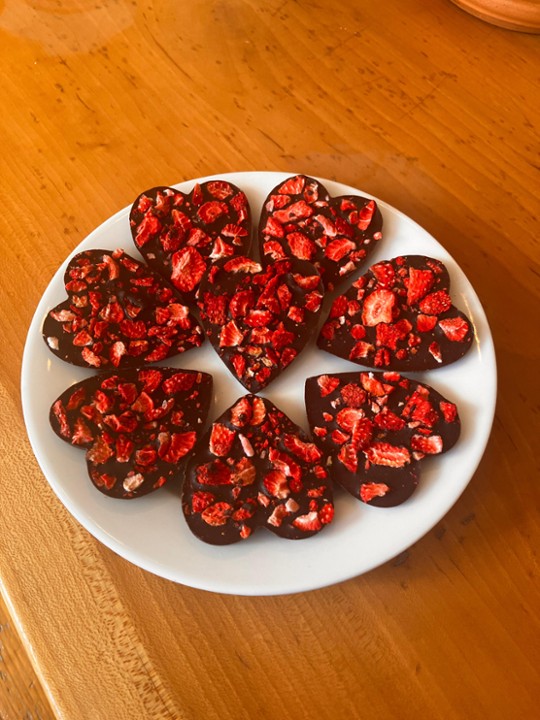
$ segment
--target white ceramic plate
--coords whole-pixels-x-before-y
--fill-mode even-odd
[[[22,403],[29,438],[44,475],[65,507],[90,533],[119,555],[152,573],[189,586],[224,593],[248,595],[284,594],[319,588],[357,576],[393,558],[428,532],[447,512],[466,488],[482,457],[492,425],[496,396],[496,364],[490,329],[478,297],[460,267],[434,238],[402,213],[378,199],[384,219],[383,239],[367,264],[404,254],[419,254],[437,257],[447,265],[451,278],[454,303],[469,315],[475,327],[475,341],[469,353],[455,364],[415,376],[428,383],[458,405],[463,431],[457,446],[443,456],[423,461],[420,486],[409,501],[395,508],[383,509],[364,505],[342,491],[337,491],[335,521],[319,534],[306,540],[288,541],[261,530],[245,542],[223,547],[210,546],[193,537],[182,516],[180,494],[165,487],[154,494],[129,502],[109,498],[97,491],[87,477],[84,452],[61,441],[50,429],[48,419],[50,404],[71,384],[93,374],[90,370],[70,366],[52,355],[41,338],[41,325],[47,312],[66,297],[62,278],[69,257],[53,278],[39,303],[28,333],[22,365]],[[305,377],[322,373],[352,371],[359,366],[321,351],[312,343],[302,354],[263,394],[307,430],[303,395]],[[230,375],[208,342],[201,347],[162,364],[210,372],[214,378],[215,395],[211,421],[247,391]],[[127,207],[100,225],[72,253],[91,248],[113,249],[120,247],[140,259],[130,235]],[[245,172],[222,175],[243,189],[250,200],[255,222],[265,196],[290,173]],[[332,195],[367,193],[330,181],[322,180]],[[190,192],[195,180],[177,185],[181,191]]]

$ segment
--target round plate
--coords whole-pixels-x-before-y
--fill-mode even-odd
[[[462,424],[461,440],[448,454],[422,462],[420,486],[410,500],[399,507],[384,509],[367,506],[337,489],[335,521],[314,537],[296,541],[281,539],[262,529],[244,542],[222,547],[210,546],[193,537],[184,520],[179,491],[166,487],[148,496],[127,502],[107,497],[94,488],[87,475],[84,453],[57,438],[48,424],[50,406],[67,386],[93,374],[90,370],[74,367],[51,355],[42,338],[41,327],[46,313],[65,298],[63,276],[69,257],[53,278],[38,305],[28,333],[22,365],[22,405],[28,433],[36,458],[56,495],[80,524],[105,545],[129,561],[154,574],[196,588],[241,595],[267,595],[291,593],[323,587],[362,574],[399,554],[429,531],[453,505],[468,484],[485,450],[493,419],[496,396],[496,365],[491,333],[479,299],[461,269],[439,243],[411,219],[378,199],[384,219],[383,239],[366,265],[403,254],[420,254],[434,257],[446,263],[452,282],[451,291],[455,305],[467,313],[475,328],[475,341],[467,356],[453,364],[430,372],[414,374],[416,379],[426,382],[458,405]],[[303,393],[305,378],[318,374],[356,370],[359,366],[319,350],[312,341],[295,362],[262,393],[307,430]],[[230,375],[208,341],[200,347],[163,364],[206,371],[214,376],[214,403],[209,420],[213,420],[247,391]],[[201,178],[180,184],[175,187],[188,193],[195,183],[219,177],[232,181],[247,193],[256,223],[258,211],[270,190],[292,173],[244,172]],[[114,249],[120,247],[140,259],[131,238],[128,207],[101,224],[72,253],[92,248]],[[325,179],[321,180],[332,195],[367,193]]]

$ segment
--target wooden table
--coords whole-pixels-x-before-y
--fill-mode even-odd
[[[200,718],[536,718],[539,698],[538,485],[539,382],[538,299],[540,289],[538,239],[538,39],[486,25],[445,1],[400,0],[314,3],[193,0],[189,3],[68,0],[62,3],[5,0],[0,9],[2,148],[0,196],[2,344],[0,434],[1,470],[0,567],[2,592],[56,717],[69,719]],[[55,497],[32,455],[23,424],[19,392],[20,364],[26,332],[38,301],[59,264],[92,229],[149,187],[232,170],[281,170],[337,179],[388,201],[425,227],[450,251],[476,288],[490,320],[498,357],[499,398],[493,432],[481,465],[463,496],[435,529],[397,559],[365,575],[328,588],[292,596],[246,598],[207,593],[160,579],[119,558],[82,529]]]

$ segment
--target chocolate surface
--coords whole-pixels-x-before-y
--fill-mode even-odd
[[[72,364],[102,370],[133,367],[166,359],[202,344],[204,337],[201,327],[170,285],[148,267],[120,250],[113,251],[95,249],[79,253],[68,264],[64,278],[68,299],[51,310],[45,318],[42,331],[44,339],[50,350],[59,358]]]
[[[260,255],[264,262],[270,262],[287,257],[294,257],[312,262],[320,272],[326,289],[330,291],[361,266],[382,237],[382,217],[376,202],[358,195],[351,195],[332,198],[325,187],[315,179],[301,174],[287,179],[274,188],[264,201],[259,226],[259,243]]]
[[[157,489],[170,480],[179,481],[183,467],[201,432],[209,410],[212,388],[212,377],[207,373],[160,367],[148,367],[101,374],[75,384],[62,393],[50,409],[50,423],[55,433],[63,440],[86,451],[88,473],[94,485],[102,492],[111,497],[129,499],[142,496]]]
[[[161,186],[144,191],[135,201],[130,212],[130,227],[135,244],[150,266],[163,275],[182,295],[186,302],[193,303],[202,276],[215,260],[225,257],[247,254],[251,243],[251,213],[246,195],[233,184],[223,180],[214,180],[200,184],[196,184],[191,192],[186,194],[172,188]]]
[[[282,538],[297,539],[309,537],[319,532],[333,517],[333,500],[331,484],[328,479],[325,455],[306,434],[270,401],[251,394],[240,398],[216,420],[201,441],[187,468],[183,494],[183,509],[188,526],[197,537],[210,544],[221,545],[234,543],[247,538],[258,528],[265,528]]]
[[[473,337],[473,327],[467,316],[453,305],[449,293],[450,277],[443,263],[432,258],[411,255],[380,262],[374,265],[343,294],[335,299],[317,340],[318,347],[333,354],[364,366],[382,369],[416,371],[436,368],[457,361],[469,350]]]
[[[320,277],[313,265],[307,262],[289,259],[270,264],[264,267],[247,257],[218,260],[202,279],[198,299],[202,325],[211,343],[227,367],[249,391],[256,392],[266,386],[296,358],[315,331],[323,297],[323,289]]]
[[[369,504],[382,507],[395,506],[405,501],[414,492],[419,480],[421,459],[447,451],[457,442],[460,432],[460,422],[456,406],[428,385],[413,381],[395,372],[366,372],[317,375],[306,380],[305,399],[309,425],[315,442],[331,458],[330,477],[352,495]]]

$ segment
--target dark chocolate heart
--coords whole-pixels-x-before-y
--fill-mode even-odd
[[[409,498],[418,484],[420,459],[448,451],[457,442],[460,432],[460,422],[455,404],[447,400],[430,386],[410,380],[394,372],[354,372],[350,373],[320,375],[306,379],[305,398],[308,420],[315,442],[331,459],[330,477],[355,497],[369,504],[384,507],[397,505]]]
[[[231,544],[247,538],[259,527],[266,528],[278,536],[289,539],[307,538],[317,533],[332,520],[334,511],[331,484],[328,479],[324,453],[311,442],[306,434],[270,401],[254,395],[245,395],[214,422],[201,441],[187,468],[183,494],[184,515],[191,531],[204,542],[217,545]]]
[[[53,430],[63,440],[86,451],[88,473],[94,485],[106,495],[117,498],[130,499],[142,496],[159,488],[172,479],[180,481],[182,470],[200,435],[209,411],[212,388],[212,377],[207,373],[160,367],[147,367],[100,374],[75,384],[62,393],[51,407],[50,420]]]
[[[114,367],[129,367],[160,361],[201,345],[204,339],[201,327],[170,285],[156,273],[121,250],[112,251],[95,249],[81,252],[69,262],[64,278],[68,299],[51,310],[45,318],[42,331],[45,341],[52,352],[61,359],[72,364],[102,370]]]
[[[169,187],[156,187],[142,193],[133,204],[130,215],[130,225],[135,244],[150,266],[163,275],[180,292],[187,302],[193,302],[201,279],[206,269],[218,258],[247,254],[251,241],[251,213],[246,195],[233,184],[223,180],[214,180],[196,185],[188,195]]]
[[[375,201],[361,196],[351,195],[332,198],[321,183],[310,177],[299,175],[287,179],[272,190],[264,202],[259,225],[259,242],[260,254],[264,262],[279,260],[286,257],[294,257],[312,262],[320,273],[326,288],[330,291],[361,266],[382,236],[382,216]]]
[[[413,371],[431,369],[454,362],[462,357],[470,347],[473,339],[473,328],[468,318],[453,305],[449,294],[450,276],[442,262],[428,257],[410,255],[376,263],[343,294],[334,300],[327,319],[321,330],[317,343],[321,349],[364,366],[382,369]]]
[[[315,330],[323,296],[323,289],[320,277],[313,265],[307,262],[289,259],[270,264],[264,267],[246,256],[217,261],[201,281],[198,299],[202,325],[215,350],[229,369],[249,391],[256,392],[266,386],[296,358]]]

